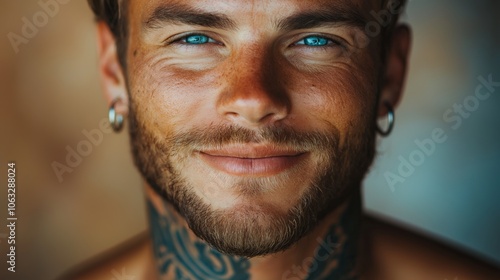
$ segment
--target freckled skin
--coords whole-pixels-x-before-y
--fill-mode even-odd
[[[363,129],[375,121],[377,94],[377,77],[378,59],[371,47],[346,57],[335,50],[306,63],[291,56],[286,57],[281,49],[285,44],[276,43],[282,35],[273,29],[273,20],[304,9],[319,9],[323,6],[342,1],[269,1],[226,1],[222,4],[216,1],[177,1],[196,7],[228,14],[237,19],[238,31],[212,31],[219,34],[226,47],[210,51],[218,54],[205,55],[201,58],[172,53],[161,45],[162,40],[177,33],[184,32],[190,28],[174,27],[146,37],[141,31],[141,20],[162,1],[131,1],[130,29],[129,50],[138,50],[137,55],[128,57],[128,79],[131,97],[143,119],[150,120],[148,125],[154,126],[156,134],[209,125],[234,124],[255,128],[262,124],[242,118],[235,120],[230,112],[232,104],[255,103],[262,107],[255,110],[275,110],[285,115],[278,121],[303,131],[324,129],[329,126],[335,126],[340,131],[342,144],[349,130]],[[343,36],[348,32],[337,29],[334,35]],[[358,6],[367,6],[366,1],[355,1]]]
[[[186,125],[182,121],[188,119],[193,123],[203,125],[212,121],[221,122],[220,117],[214,115],[213,109],[221,95],[230,92],[230,86],[236,83],[243,88],[255,86],[265,86],[272,81],[282,81],[280,86],[274,85],[277,96],[281,92],[287,92],[287,103],[295,103],[289,117],[301,117],[301,109],[319,113],[314,119],[328,120],[345,129],[350,115],[344,114],[344,110],[355,116],[359,108],[373,107],[375,100],[375,59],[369,49],[348,59],[339,59],[331,63],[318,66],[318,70],[308,74],[291,67],[290,61],[278,58],[274,61],[265,61],[269,46],[262,46],[262,42],[271,41],[275,35],[270,28],[272,20],[268,17],[266,11],[274,9],[271,14],[284,14],[278,1],[259,1],[258,5],[253,1],[229,1],[224,5],[218,4],[216,10],[234,14],[236,18],[251,18],[241,24],[245,29],[245,37],[232,44],[231,56],[218,59],[213,68],[202,71],[192,71],[174,68],[165,57],[162,61],[162,51],[158,41],[146,42],[134,39],[142,37],[138,33],[140,28],[132,28],[130,43],[130,49],[142,49],[138,56],[128,60],[131,92],[136,88],[143,89],[147,92],[182,93],[168,96],[169,107],[182,108],[186,112],[198,112],[206,117],[203,124],[197,119],[186,118],[177,112],[168,114],[174,118],[173,123],[179,120],[179,126]],[[134,14],[147,14],[146,6],[154,6],[156,1],[149,1],[150,5],[143,6],[143,1],[131,1]],[[304,1],[287,1],[287,12],[291,13],[304,8]],[[329,108],[341,107],[343,111],[337,111],[336,117],[345,116],[343,120],[334,120],[334,116],[324,110],[324,104],[333,104]],[[185,1],[196,7],[210,7],[210,1]],[[139,25],[140,18],[132,16],[131,25],[135,26]],[[202,94],[193,99],[187,93],[194,92]],[[314,93],[309,85],[314,83],[318,85]],[[319,8],[326,1],[315,1]],[[239,35],[227,34],[232,39]],[[307,102],[307,108],[298,106]],[[142,81],[147,81],[149,85],[141,85]],[[315,6],[309,1],[307,7]],[[278,96],[284,103],[283,96]],[[221,10],[219,6],[227,6]],[[269,70],[269,64],[274,66]],[[149,75],[147,80],[143,75]],[[147,87],[155,84],[154,88]],[[304,80],[311,81],[305,84]],[[154,101],[163,101],[159,98]]]
[[[224,3],[209,1],[182,1],[193,7],[228,14],[237,21],[238,31],[209,30],[224,42],[225,46],[216,50],[202,50],[199,55],[164,47],[161,41],[170,36],[193,29],[193,27],[170,27],[145,37],[140,27],[143,16],[150,12],[150,7],[156,7],[158,1],[151,1],[146,5],[140,1],[132,1],[130,9],[134,11],[130,18],[131,32],[129,49],[140,49],[136,56],[129,56],[128,62],[130,94],[137,112],[157,137],[187,129],[212,125],[233,124],[251,128],[258,127],[267,122],[282,123],[301,131],[324,130],[331,126],[336,127],[340,133],[341,145],[345,142],[347,133],[357,133],[374,121],[376,94],[374,69],[376,61],[369,49],[346,58],[339,50],[330,50],[325,54],[315,54],[303,59],[299,57],[308,55],[300,52],[286,54],[284,49],[289,47],[280,41],[283,35],[273,29],[273,20],[306,9],[321,9],[328,1],[313,1],[306,4],[302,1],[286,1],[286,10],[283,1],[229,1]],[[280,195],[269,201],[287,208],[283,201],[296,201],[301,192],[284,189]],[[208,199],[214,205],[222,200],[230,204],[234,194],[215,191]],[[188,169],[185,175],[197,183],[206,179],[197,176],[197,172]],[[239,116],[235,116],[234,112],[245,106],[249,107]],[[272,119],[260,120],[266,116],[266,110],[274,114]],[[335,35],[342,36],[348,32],[335,29]],[[286,40],[289,45],[292,40]]]
[[[281,0],[259,1],[235,0],[126,0],[131,4],[127,13],[127,56],[119,58],[113,35],[104,21],[98,23],[100,70],[108,107],[117,97],[123,100],[116,109],[119,114],[128,114],[134,160],[143,177],[150,221],[151,237],[125,251],[120,250],[114,259],[103,262],[100,257],[98,267],[78,277],[67,277],[61,279],[109,279],[113,270],[122,266],[136,279],[224,279],[293,280],[336,279],[399,280],[411,276],[417,279],[439,279],[454,275],[468,279],[499,279],[498,270],[448,250],[396,228],[369,220],[367,229],[362,222],[360,184],[374,154],[375,117],[388,114],[383,102],[396,106],[404,84],[411,38],[409,27],[398,24],[388,36],[367,37],[364,33],[340,25],[286,30],[276,28],[276,22],[295,13],[336,8],[334,14],[349,6],[355,15],[373,21],[370,11],[381,11],[388,2],[379,0]],[[234,142],[248,144],[273,144],[282,148],[299,147],[307,152],[299,164],[282,172],[258,177],[229,175],[203,164],[193,153],[193,147],[215,146],[221,148]],[[234,22],[234,29],[171,24],[152,32],[144,32],[143,21],[161,4],[184,4],[183,11],[195,9],[227,16]],[[181,43],[189,41],[209,43],[195,46]],[[191,31],[202,34],[186,36]]]
[[[255,227],[265,229],[271,221],[282,217],[303,199],[316,185],[318,177],[334,173],[340,184],[324,186],[317,196],[335,197],[320,210],[332,212],[320,214],[327,220],[298,242],[296,247],[281,253],[281,258],[265,257],[244,264],[232,256],[210,251],[214,258],[220,258],[233,265],[232,270],[241,272],[233,279],[276,279],[293,264],[300,265],[305,278],[308,267],[302,264],[303,257],[311,255],[317,246],[316,237],[336,237],[342,245],[338,251],[310,273],[325,279],[334,275],[354,274],[355,264],[353,260],[345,261],[357,253],[358,227],[345,224],[359,215],[360,204],[344,213],[335,210],[349,197],[359,201],[359,184],[373,157],[373,144],[380,89],[381,63],[379,41],[374,39],[368,47],[360,47],[356,39],[363,32],[348,26],[322,26],[297,30],[285,30],[277,28],[278,21],[300,12],[321,11],[330,5],[351,6],[365,15],[376,6],[375,2],[359,1],[311,1],[289,0],[255,1],[148,1],[130,0],[128,19],[129,30],[126,79],[134,124],[132,130],[143,134],[133,134],[133,140],[137,164],[142,166],[142,171],[159,182],[148,181],[149,185],[161,184],[170,186],[168,192],[173,193],[185,186],[199,199],[213,210],[227,210],[233,222],[254,218]],[[336,149],[312,150],[299,167],[268,178],[251,181],[213,171],[184,149],[168,142],[181,134],[210,127],[225,127],[229,126],[258,132],[267,127],[287,127],[301,133],[323,132],[335,134]],[[171,235],[205,253],[209,247],[192,235],[181,217],[164,220],[163,215],[154,214],[152,220],[156,257],[162,260],[160,274],[198,280],[197,272],[186,267],[185,256],[192,254],[191,259],[198,260],[196,250],[179,250]],[[159,5],[171,3],[183,4],[191,8],[228,16],[235,24],[235,28],[221,28],[182,24],[169,24],[153,29],[144,28],[144,22]],[[304,39],[319,35],[327,45],[320,48],[306,45]],[[195,40],[202,40],[203,44],[186,44],[188,34],[203,34]],[[153,209],[168,209],[173,212],[172,206],[155,203]],[[246,190],[234,186],[243,182],[256,188]],[[268,189],[255,184],[266,180]],[[150,201],[159,194],[148,192]],[[339,158],[333,165],[329,156]],[[205,262],[198,267],[211,266]],[[280,267],[272,275],[273,267]],[[200,203],[189,200],[194,206]]]

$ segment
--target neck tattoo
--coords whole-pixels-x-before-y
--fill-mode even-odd
[[[220,279],[229,280],[245,280],[252,279],[250,273],[250,260],[241,257],[222,254],[198,238],[193,238],[188,232],[188,228],[181,222],[177,216],[167,210],[165,214],[160,214],[152,203],[148,200],[148,208],[154,252],[155,263],[161,279],[194,280]],[[361,207],[360,196],[353,199],[339,217],[339,222],[331,225],[325,236],[317,238],[318,245],[312,257],[305,258],[302,264],[293,266],[283,274],[282,280],[302,280],[333,279],[358,280],[359,250]]]
[[[345,210],[341,214],[338,222],[331,225],[323,239],[317,238],[319,245],[314,252],[314,257],[305,260],[312,260],[304,263],[309,264],[309,268],[307,278],[303,278],[309,280],[324,279],[355,280],[359,279],[360,268],[361,262],[359,252],[361,220],[361,196],[356,196],[350,201]]]

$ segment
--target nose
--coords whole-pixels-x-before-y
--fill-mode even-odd
[[[226,75],[227,79],[225,82],[226,86],[218,99],[217,109],[218,113],[231,122],[243,126],[258,126],[272,124],[284,119],[289,113],[291,103],[287,94],[283,86],[284,82],[280,75],[279,67],[273,61],[272,55],[257,51],[252,52],[248,51],[247,53],[242,53],[231,60],[229,70]]]

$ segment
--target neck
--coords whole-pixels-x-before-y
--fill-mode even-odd
[[[359,253],[361,213],[361,198],[359,194],[355,195],[323,219],[316,228],[289,249],[285,251],[267,256],[248,259],[241,257],[223,254],[214,249],[193,234],[182,217],[174,210],[172,206],[149,189],[147,193],[150,222],[153,244],[155,263],[158,270],[159,279],[187,279],[191,280],[204,279],[287,279],[291,280],[314,279],[358,279],[360,268],[360,257]]]

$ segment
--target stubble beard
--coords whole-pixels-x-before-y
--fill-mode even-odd
[[[318,132],[300,132],[288,127],[269,126],[258,131],[232,126],[210,127],[172,135],[157,137],[147,127],[132,102],[130,107],[129,120],[132,151],[136,165],[149,185],[184,218],[195,235],[222,253],[250,258],[279,252],[288,248],[311,230],[322,218],[335,209],[354,192],[358,191],[362,180],[374,157],[374,133],[373,124],[365,122],[364,127],[356,132],[349,132],[340,147],[340,133],[334,127],[330,131]],[[182,173],[181,163],[195,150],[205,147],[221,146],[231,143],[250,143],[263,142],[309,150],[316,154],[320,159],[311,180],[300,182],[304,191],[298,202],[285,212],[269,207],[261,207],[249,206],[238,211],[214,209],[200,197]],[[242,181],[237,188],[251,190],[246,194],[250,196],[269,184],[279,184],[279,180],[249,179]]]

